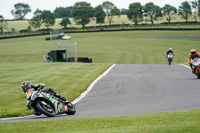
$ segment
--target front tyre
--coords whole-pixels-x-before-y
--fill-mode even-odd
[[[37,110],[45,115],[49,117],[54,117],[55,115],[55,111],[54,110],[50,105],[50,104],[43,102],[45,103],[41,103],[44,101],[39,101],[41,102],[37,102],[36,105]]]
[[[173,58],[168,58],[169,65],[171,65],[172,59]]]
[[[76,112],[75,106],[70,102],[69,102],[66,104],[68,108],[68,111],[65,113],[69,115],[74,115]]]
[[[197,79],[200,79],[200,69],[197,69]]]

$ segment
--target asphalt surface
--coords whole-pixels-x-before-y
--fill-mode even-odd
[[[34,116],[20,117],[4,119],[0,119],[0,122],[4,122],[25,121],[49,119],[64,118],[71,118],[94,117],[114,116],[123,115],[128,115],[150,113],[170,111],[181,110],[200,109],[200,80],[192,73],[190,69],[181,65],[176,65],[144,64],[117,64],[111,71],[97,82],[89,93],[75,105],[77,110],[76,114],[72,116],[66,115],[62,115],[51,118],[44,116]]]

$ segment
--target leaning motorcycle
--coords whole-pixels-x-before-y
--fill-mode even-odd
[[[170,52],[167,56],[168,63],[170,66],[173,59],[173,54],[171,53]]]
[[[70,102],[68,101],[62,101],[62,100],[55,97],[51,94],[46,92],[43,90],[38,89],[37,91],[31,90],[28,93],[27,91],[26,98],[29,102],[30,101],[31,108],[34,110],[34,114],[36,115],[40,115],[43,114],[49,117],[55,117],[53,116],[61,114],[65,113],[69,115],[74,115],[76,112],[75,106]]]
[[[198,77],[196,78],[200,79],[200,59],[199,58],[195,58],[191,61],[192,65],[192,67],[194,74]]]

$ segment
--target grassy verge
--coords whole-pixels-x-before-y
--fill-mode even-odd
[[[5,133],[7,132],[11,133],[22,132],[36,132],[40,133],[47,132],[54,133],[52,132],[67,133],[123,133],[200,133],[200,117],[199,119],[200,110],[192,110],[190,111],[182,111],[166,112],[147,114],[138,115],[122,116],[110,117],[90,118],[68,119],[46,120],[38,121],[22,122],[0,123],[1,133]]]
[[[72,38],[72,40],[63,40],[45,41],[46,36],[40,36],[12,39],[0,40],[0,84],[0,117],[19,116],[31,114],[32,112],[26,110],[24,95],[21,89],[21,83],[24,81],[29,80],[33,82],[42,82],[46,83],[47,87],[53,87],[57,92],[71,100],[75,98],[89,86],[92,81],[96,78],[112,64],[114,63],[119,64],[163,64],[167,63],[165,56],[166,51],[169,47],[173,48],[175,55],[173,63],[176,64],[182,63],[187,65],[187,60],[190,49],[194,48],[198,51],[200,51],[199,46],[199,39],[187,38],[183,38],[180,36],[200,36],[200,32],[196,31],[126,31],[122,32],[113,32],[91,33],[69,34]],[[47,54],[50,50],[56,49],[56,45],[58,42],[73,43],[77,42],[77,53],[78,57],[89,57],[93,59],[93,63],[89,64],[79,63],[46,63],[42,56]]]
[[[63,96],[67,97],[71,101],[77,97],[89,86],[92,81],[98,77],[98,74],[100,74],[108,68],[110,64],[104,64],[94,63],[92,64],[70,63],[71,64],[63,63],[13,63],[15,64],[10,63],[0,64],[0,88],[1,92],[0,97],[0,117],[20,116],[32,114],[32,111],[27,111],[25,104],[26,104],[24,94],[21,88],[21,83],[24,81],[32,81],[33,83],[37,83],[44,82],[46,85],[46,87],[50,87],[54,89]]]

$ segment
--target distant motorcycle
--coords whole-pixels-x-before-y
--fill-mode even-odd
[[[34,91],[32,90],[26,94],[26,99],[29,99],[31,102],[31,107],[34,109],[35,115],[39,115],[43,114],[49,117],[55,117],[53,116],[61,114],[65,113],[69,115],[74,115],[76,112],[75,106],[70,102],[68,101],[62,101],[62,100],[55,97],[49,93],[46,92],[40,89],[36,90],[38,91]]]
[[[200,59],[199,58],[195,58],[191,61],[192,65],[192,67],[194,74],[198,77],[196,78],[200,79]]]
[[[170,52],[167,56],[168,63],[170,66],[173,59],[173,54],[171,53]]]

